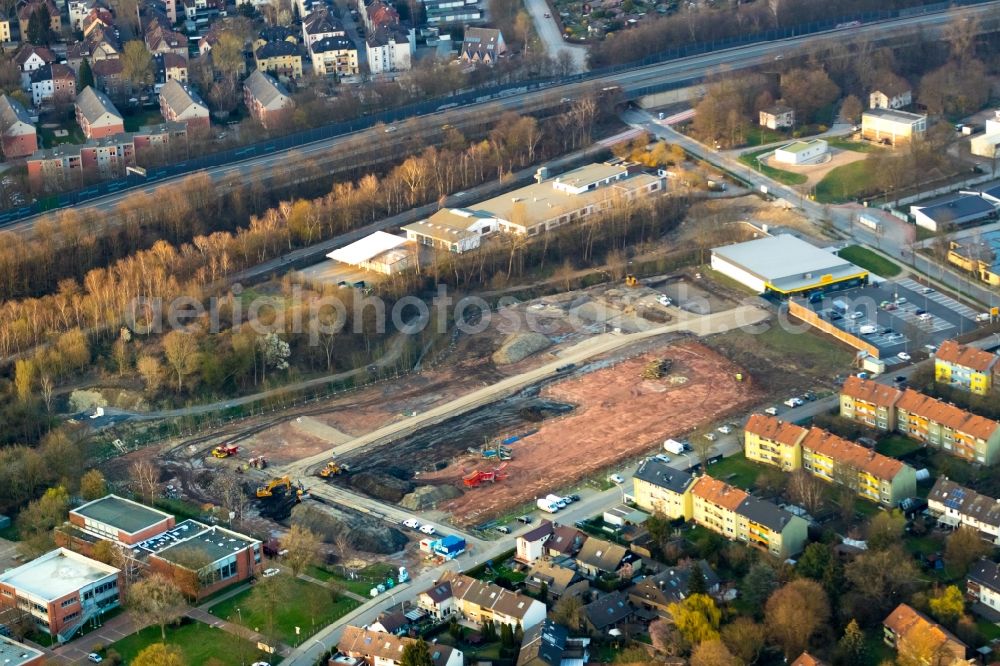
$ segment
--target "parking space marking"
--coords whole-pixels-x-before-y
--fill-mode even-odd
[[[955,325],[936,316],[932,315],[930,320],[923,320],[915,313],[919,308],[910,303],[904,303],[891,313],[905,322],[923,329],[927,330],[932,333],[938,333],[955,328]]]
[[[922,294],[924,286],[909,278],[897,280],[897,284],[917,293],[928,299],[940,304],[952,310],[962,316],[974,320],[978,312],[973,309],[942,293],[936,290],[927,294]]]

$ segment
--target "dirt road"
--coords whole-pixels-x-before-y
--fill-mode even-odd
[[[411,433],[418,429],[464,413],[507,396],[555,372],[558,367],[571,363],[581,363],[594,357],[626,347],[640,341],[667,333],[685,331],[702,336],[760,323],[771,317],[767,311],[757,306],[743,305],[732,309],[702,316],[679,311],[677,322],[636,333],[626,334],[607,333],[593,337],[563,351],[557,360],[521,374],[510,377],[402,421],[395,422],[319,454],[305,458],[274,471],[297,477],[307,476],[310,468],[323,464],[328,460],[366,446],[379,443]]]

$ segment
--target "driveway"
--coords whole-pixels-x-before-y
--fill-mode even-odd
[[[546,0],[525,0],[525,5],[533,21],[536,31],[552,59],[557,59],[561,53],[567,53],[573,68],[573,73],[578,73],[586,71],[586,56],[587,50],[585,46],[567,44],[563,38],[559,26],[554,18],[544,16],[551,11]]]

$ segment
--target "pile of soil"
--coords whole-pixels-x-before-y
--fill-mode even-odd
[[[332,543],[339,534],[346,533],[351,547],[357,550],[378,554],[391,554],[403,550],[408,542],[407,537],[397,529],[387,526],[383,522],[368,518],[361,515],[340,510],[336,507],[324,506],[322,509],[304,504],[299,504],[291,512],[291,523],[301,525],[316,533],[327,543]]]
[[[349,476],[349,484],[354,488],[372,497],[394,503],[400,502],[406,494],[411,492],[414,487],[411,482],[391,475],[375,472],[361,472]]]
[[[493,363],[500,365],[516,363],[549,347],[552,343],[547,336],[536,332],[513,333],[506,338],[502,345],[492,356]]]
[[[404,508],[412,510],[422,510],[432,508],[439,502],[452,499],[457,497],[462,494],[456,487],[449,485],[426,485],[424,486],[419,486],[412,492],[403,497],[399,504]]]

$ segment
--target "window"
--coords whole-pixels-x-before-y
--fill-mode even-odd
[[[68,606],[72,605],[78,602],[78,597],[74,596],[62,601],[60,605],[64,608]]]

